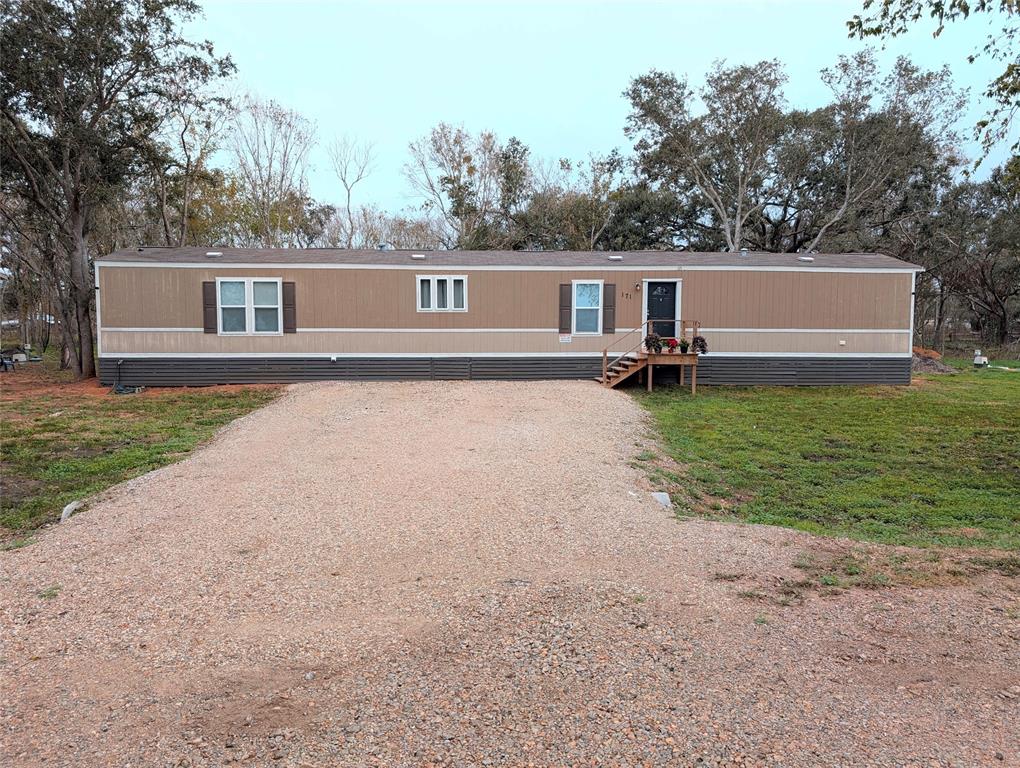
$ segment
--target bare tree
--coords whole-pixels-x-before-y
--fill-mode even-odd
[[[352,248],[357,235],[357,212],[353,205],[353,189],[371,173],[374,157],[372,144],[359,142],[346,135],[334,140],[327,150],[333,166],[335,174],[344,189],[343,218],[341,223],[340,240],[347,249]]]
[[[424,198],[426,211],[435,212],[445,225],[444,244],[447,248],[477,248],[485,238],[487,227],[500,209],[501,173],[501,152],[495,133],[484,131],[474,137],[463,128],[440,122],[426,137],[410,143],[411,160],[405,168],[405,174],[413,189]]]
[[[38,288],[28,296],[18,295],[18,303],[24,303],[34,292],[47,297],[47,310],[54,309],[60,314],[61,348],[61,369],[80,368],[81,362],[76,344],[79,335],[78,322],[70,297],[70,286],[66,277],[68,270],[68,254],[59,244],[58,230],[49,218],[40,214],[16,196],[0,195],[0,269],[10,275],[21,275],[26,278],[23,282],[32,283]],[[47,337],[48,342],[48,324],[51,311],[46,311]]]
[[[197,99],[182,93],[169,107],[161,142],[153,145],[148,161],[164,243],[169,246],[184,246],[188,240],[191,209],[199,182],[211,173],[211,159],[228,124],[230,100],[214,94],[201,94]]]
[[[249,97],[234,122],[233,131],[234,156],[244,199],[251,209],[256,237],[263,247],[283,247],[303,216],[307,189],[306,171],[308,155],[315,141],[313,126],[297,112],[286,109],[272,101],[259,101]]]
[[[577,190],[581,205],[584,243],[586,250],[594,250],[601,239],[616,210],[616,200],[613,193],[616,189],[623,162],[618,152],[614,151],[603,157],[590,154],[587,164],[579,168]]]
[[[563,158],[555,163],[536,163],[531,173],[526,212],[517,217],[522,233],[520,238],[524,247],[531,248],[578,250],[597,250],[603,246],[604,236],[617,211],[619,184],[623,168],[623,160],[616,150],[605,156],[589,155],[587,161],[575,163]]]

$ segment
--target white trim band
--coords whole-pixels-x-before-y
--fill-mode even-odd
[[[582,271],[587,272],[664,272],[709,271],[795,272],[869,274],[879,273],[913,274],[925,269],[912,267],[892,268],[865,267],[861,268],[841,267],[767,266],[735,265],[723,266],[693,265],[678,265],[672,266],[612,263],[604,265],[572,266],[478,265],[453,264],[447,265],[429,265],[429,271],[522,271],[526,272],[539,271],[564,272]],[[99,261],[100,267],[167,268],[220,270],[233,269],[263,269],[267,270],[304,269],[379,270],[413,270],[421,273],[421,263],[404,265],[391,264],[281,263],[222,263],[218,262],[198,263]]]
[[[371,358],[375,359],[408,358],[479,358],[484,357],[507,358],[551,358],[576,357],[602,359],[602,352],[478,352],[434,353],[323,353],[319,352],[287,353],[274,352],[264,353],[175,353],[171,352],[151,353],[139,353],[107,353],[101,356],[105,359],[149,359],[153,358],[168,359],[186,358],[233,359],[292,358],[314,359],[347,358]]]
[[[195,332],[200,333],[204,332],[204,328],[200,327],[104,327],[103,332],[132,332],[130,333],[151,332],[167,333],[178,332]]]
[[[808,352],[709,352],[702,355],[703,357],[768,358],[829,358],[833,359],[854,358],[895,358],[910,359],[912,355],[899,352],[864,352],[830,353]]]
[[[537,333],[558,334],[558,328],[298,328],[297,333],[455,333]],[[200,333],[204,332],[204,328],[198,327],[107,327],[102,329],[108,332],[141,333],[147,332],[158,333],[191,332]],[[626,332],[626,329],[620,329],[618,333]]]
[[[371,358],[375,359],[406,358],[583,358],[603,359],[600,352],[467,352],[445,353],[308,353],[163,353],[104,353],[99,356],[104,359],[242,359],[287,358],[321,359],[340,358]],[[714,353],[709,352],[703,357],[800,358],[828,358],[832,359],[855,358],[895,358],[910,359],[911,355],[902,353],[785,353],[781,352],[755,353],[734,352]]]
[[[806,328],[712,328],[700,327],[700,332],[725,333],[821,333],[844,334],[885,333],[904,334],[911,333],[910,329],[828,329]]]
[[[549,333],[554,334],[558,333],[558,328],[298,328],[297,333],[431,333]]]
[[[541,333],[558,334],[558,328],[356,328],[312,327],[296,329],[298,333],[494,333]],[[857,334],[878,333],[893,334],[911,334],[910,329],[827,329],[805,328],[712,328],[700,327],[700,332],[723,333],[812,333]],[[203,333],[204,329],[200,327],[103,327],[104,332],[141,333],[145,332],[162,333],[185,332]],[[638,329],[617,328],[616,334],[624,334],[632,332]],[[686,330],[693,331],[693,326],[688,326]]]

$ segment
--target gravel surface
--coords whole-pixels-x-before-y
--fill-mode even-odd
[[[919,373],[942,374],[956,374],[958,371],[941,360],[933,357],[921,355],[914,353],[912,357],[912,371]]]
[[[588,383],[451,383],[317,384],[292,387],[280,401],[229,426],[212,444],[180,463],[127,483],[27,548],[0,554],[0,758],[16,766],[715,765],[851,766],[1020,765],[1020,613],[1015,586],[1004,580],[972,589],[853,591],[785,607],[748,600],[726,574],[745,573],[764,580],[790,577],[792,560],[812,539],[787,530],[699,521],[679,522],[649,497],[641,474],[628,464],[645,438],[646,422],[631,397]]]

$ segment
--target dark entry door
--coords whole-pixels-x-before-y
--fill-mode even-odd
[[[653,332],[663,337],[675,337],[679,334],[678,324],[674,322],[676,318],[676,296],[677,284],[673,282],[648,282],[647,309],[649,320],[661,320],[670,322],[653,322],[652,327]]]

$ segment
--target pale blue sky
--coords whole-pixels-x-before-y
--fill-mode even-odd
[[[796,107],[813,107],[825,102],[827,93],[817,74],[840,54],[856,52],[862,44],[847,38],[844,22],[862,7],[860,0],[721,0],[661,2],[384,2],[204,0],[205,18],[193,24],[192,35],[213,40],[219,53],[230,53],[238,66],[237,87],[297,110],[315,123],[321,145],[312,153],[311,192],[318,199],[335,203],[340,197],[323,147],[333,136],[346,133],[375,143],[376,161],[373,176],[358,189],[358,203],[374,202],[391,211],[418,205],[402,175],[408,144],[440,121],[466,125],[469,130],[491,129],[504,139],[517,135],[538,158],[584,158],[589,151],[630,150],[623,129],[629,107],[621,95],[631,78],[652,68],[686,73],[696,84],[715,58],[735,63],[779,58],[788,71],[787,99]],[[975,19],[932,40],[928,26],[888,44],[881,56],[886,63],[902,52],[929,69],[949,63],[959,86],[971,88],[971,111],[960,118],[966,134],[981,114],[980,92],[996,71],[987,61],[967,65],[965,57],[981,43],[989,28],[987,19]],[[985,167],[1006,157],[1003,147]]]

